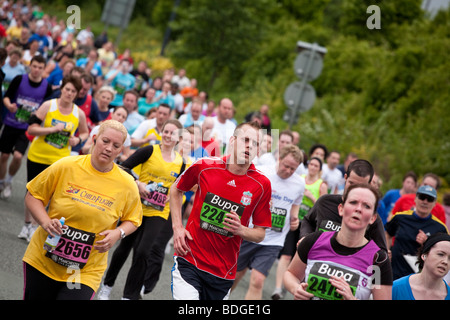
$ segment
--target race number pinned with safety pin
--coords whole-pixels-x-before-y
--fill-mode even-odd
[[[200,225],[202,229],[214,232],[231,238],[233,234],[224,228],[223,222],[226,216],[226,214],[232,211],[237,213],[241,217],[245,208],[244,206],[240,204],[226,199],[212,193],[208,192],[205,197],[202,207],[200,217]]]
[[[319,299],[330,300],[343,300],[343,296],[336,292],[336,288],[328,281],[331,276],[342,277],[349,284],[353,295],[355,295],[360,276],[356,273],[326,262],[319,262],[314,263],[309,273],[307,280],[308,285],[307,292],[313,293],[315,297]]]

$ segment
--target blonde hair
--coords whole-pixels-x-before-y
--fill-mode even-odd
[[[115,120],[106,120],[100,125],[97,136],[98,137],[104,133],[106,129],[110,128],[113,129],[114,129],[122,133],[123,137],[123,143],[124,143],[127,137],[128,133],[126,129],[123,124]]]
[[[88,154],[92,154],[93,150],[95,146],[95,142],[98,137],[105,132],[105,130],[109,128],[114,129],[122,133],[123,139],[122,145],[124,143],[127,137],[128,133],[126,129],[123,125],[123,124],[115,120],[106,120],[100,125],[95,140],[94,138],[94,143],[90,146]]]
[[[103,86],[98,90],[97,95],[101,94],[103,92],[107,92],[111,94],[112,96],[112,100],[111,100],[112,102],[115,98],[116,92],[111,86]]]

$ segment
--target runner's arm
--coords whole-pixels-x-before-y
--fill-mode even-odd
[[[183,192],[176,187],[176,183],[174,183],[170,190],[170,203],[172,223],[173,233],[173,241],[175,253],[178,255],[184,255],[190,251],[189,247],[186,242],[186,238],[192,240],[190,233],[185,229],[182,223],[182,217],[181,213],[183,196]]]

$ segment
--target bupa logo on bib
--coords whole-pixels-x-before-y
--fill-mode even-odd
[[[251,193],[248,191],[244,192],[243,191],[243,195],[241,199],[241,203],[246,206],[250,205],[251,203],[252,197],[252,193]]]

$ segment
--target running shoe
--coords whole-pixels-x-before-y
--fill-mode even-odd
[[[26,238],[27,242],[30,242],[32,237],[38,226],[36,225],[30,224],[30,227],[27,239]]]
[[[271,296],[272,300],[279,300],[283,299],[286,292],[286,289],[284,288],[276,288]]]
[[[99,292],[98,290],[98,294],[97,299],[100,300],[109,300],[109,298],[111,291],[113,287],[108,286],[102,283]]]
[[[12,192],[11,183],[4,183],[4,187],[2,193],[2,198],[5,199],[9,199],[11,196]]]
[[[30,231],[31,223],[27,224],[24,224],[18,236],[18,238],[26,240],[28,240],[29,233]]]

